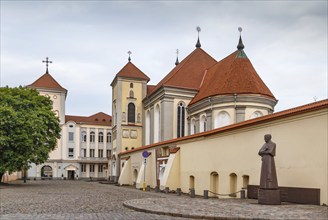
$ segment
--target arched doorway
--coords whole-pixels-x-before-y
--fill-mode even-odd
[[[137,177],[138,177],[138,173],[137,169],[134,169],[133,174],[133,185],[136,185]]]
[[[74,180],[76,175],[78,175],[77,173],[78,169],[75,165],[71,164],[69,165],[64,168],[67,172],[67,179],[72,180]]]
[[[219,176],[217,172],[212,172],[210,175],[210,191],[214,193],[209,194],[212,195],[210,196],[217,197],[217,195],[216,194],[220,191],[218,190],[219,184]]]
[[[42,167],[41,170],[41,177],[53,177],[53,171],[51,167],[52,166],[46,165]]]

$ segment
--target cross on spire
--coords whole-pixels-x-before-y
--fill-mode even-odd
[[[128,61],[130,62],[131,61],[131,57],[129,56],[133,53],[130,51],[126,52],[129,54]]]
[[[45,62],[43,59],[42,63],[46,63],[46,73],[48,73],[48,64],[53,62],[51,60],[50,62],[47,56]]]

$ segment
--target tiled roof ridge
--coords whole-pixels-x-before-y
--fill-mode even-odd
[[[150,95],[152,94],[164,85],[165,83],[166,82],[174,76],[185,64],[191,57],[193,53],[196,53],[194,52],[198,49],[202,49],[201,48],[197,48],[192,52],[176,66],[168,73],[170,74],[171,72],[171,75],[166,78],[166,75],[156,86],[155,84],[155,88],[150,92],[151,93],[146,95]],[[173,73],[173,71],[175,68],[176,70]]]
[[[150,80],[150,78],[142,71],[133,63],[132,62],[128,62],[116,75],[116,76],[120,76],[120,73],[123,73],[123,71],[128,65],[132,65],[132,67],[136,69],[138,71],[143,75],[142,77],[136,76],[132,76],[130,77],[137,78]],[[123,74],[123,77],[128,77],[130,76],[124,76]]]
[[[35,80],[32,84],[28,85],[28,87],[42,88],[47,89],[55,89],[62,90],[66,92],[67,92],[67,89],[66,89],[60,85],[48,71],[45,71],[47,72],[42,75],[42,76]],[[53,83],[53,87],[42,86],[43,83],[44,85],[43,79],[44,81],[46,77],[50,79],[54,84]],[[36,84],[41,84],[41,86],[39,85]]]
[[[205,99],[210,96],[224,95],[231,94],[257,94],[276,100],[276,99],[270,90],[266,85],[257,72],[254,67],[249,58],[245,57],[240,58],[236,56],[239,52],[238,49],[218,62],[213,67],[209,68],[200,88],[198,93],[194,96],[188,106]],[[239,86],[241,82],[245,84],[247,80],[248,84],[246,85]],[[218,80],[213,80],[214,76],[216,79],[221,78]]]
[[[255,125],[261,123],[269,122],[277,119],[284,118],[309,112],[324,109],[328,109],[328,99],[323,100],[303,105],[288,109],[282,111],[267,115],[253,119],[247,120],[237,123],[232,124],[227,126],[215,129],[208,131],[195,134],[186,136],[179,138],[168,140],[152,144],[144,146],[120,153],[119,155],[122,155],[139,151],[162,145],[169,144],[190,139],[206,136],[228,131],[245,127]]]
[[[217,61],[205,51],[201,48],[196,48],[176,66],[156,85],[155,89],[152,90],[152,92],[149,92],[151,93],[146,95],[148,96],[156,92],[157,90],[166,85],[166,83],[172,79],[188,62],[193,56],[193,55],[199,51],[200,51],[203,53],[204,53],[216,63]]]
[[[112,116],[102,112],[98,112],[98,113],[88,116],[83,116],[69,115],[65,115],[65,122],[72,121],[76,122],[77,123],[93,124],[98,125],[111,125],[112,121]],[[104,121],[100,119],[105,119],[105,121]],[[100,118],[97,118],[98,117]],[[97,119],[99,120],[96,120]]]

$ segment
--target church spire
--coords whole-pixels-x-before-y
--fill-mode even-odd
[[[129,54],[128,61],[131,62],[131,57],[129,56],[133,53],[130,51],[126,52]]]
[[[50,62],[47,56],[45,62],[43,59],[42,63],[46,63],[46,73],[50,73],[48,71],[48,64],[53,62],[51,60]]]
[[[247,58],[247,57],[244,51],[243,50],[245,47],[242,41],[241,35],[242,29],[243,28],[239,27],[238,30],[240,33],[239,41],[237,47],[238,51],[237,56],[237,58]]]
[[[239,44],[238,42],[237,49],[239,50],[243,50],[244,49],[244,45],[242,41],[241,35],[242,29],[243,28],[239,27],[238,30],[240,33]]]
[[[198,38],[197,42],[195,46],[197,47],[195,48],[200,48],[201,46],[201,44],[199,38],[199,33],[201,30],[202,29],[198,26],[197,25],[196,29],[198,33]]]
[[[179,63],[178,56],[179,52],[178,48],[176,51],[177,56],[175,64],[177,66]]]

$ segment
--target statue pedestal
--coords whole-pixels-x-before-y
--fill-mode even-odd
[[[259,189],[258,194],[258,204],[273,205],[280,205],[281,203],[280,194],[280,190],[278,189]]]

